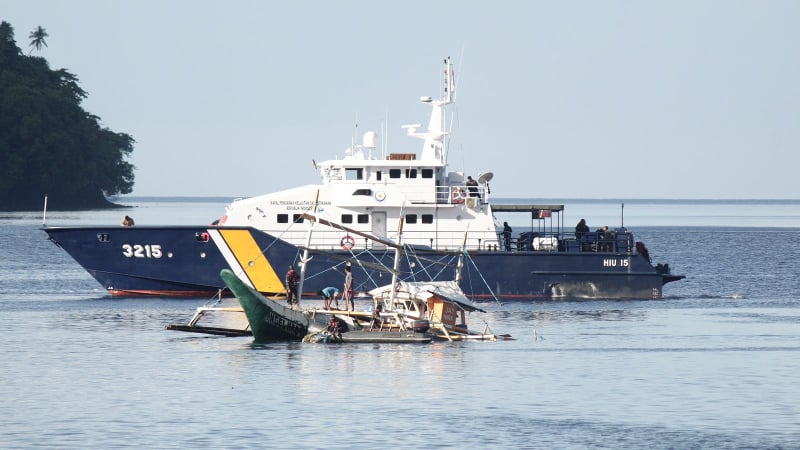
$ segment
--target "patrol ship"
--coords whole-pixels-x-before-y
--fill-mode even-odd
[[[284,293],[283,276],[288,266],[307,263],[302,293],[313,294],[327,286],[342,286],[344,265],[352,265],[357,291],[365,292],[387,283],[390,275],[381,270],[393,256],[383,245],[337,228],[318,227],[302,218],[305,211],[363,233],[409,245],[412,250],[399,269],[401,279],[412,281],[453,280],[453,264],[464,251],[469,257],[461,272],[460,283],[463,291],[474,299],[613,298],[659,299],[665,284],[685,277],[671,274],[668,264],[652,264],[646,249],[625,227],[575,238],[572,229],[565,229],[562,204],[493,204],[489,184],[494,174],[482,173],[474,180],[447,167],[449,133],[445,129],[447,107],[455,102],[456,84],[451,59],[445,58],[441,98],[421,97],[421,102],[431,108],[429,123],[403,126],[408,135],[423,140],[421,152],[392,153],[378,147],[378,136],[373,132],[365,133],[360,145],[353,145],[343,157],[314,164],[321,183],[233,201],[214,225],[160,226],[43,227],[44,231],[114,296],[208,296],[225,290],[219,272],[229,268],[251,287],[267,295]],[[508,244],[495,213],[518,213],[532,225],[523,232],[511,235]]]

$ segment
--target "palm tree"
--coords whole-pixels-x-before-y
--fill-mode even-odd
[[[34,48],[38,51],[40,51],[42,46],[48,47],[45,39],[48,35],[45,29],[38,25],[35,30],[30,33],[29,37],[31,40],[30,44],[31,50],[29,53],[30,54]]]

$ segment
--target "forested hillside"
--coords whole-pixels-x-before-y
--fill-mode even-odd
[[[115,132],[102,126],[100,118],[84,110],[80,104],[88,95],[79,85],[78,77],[64,69],[51,69],[45,58],[29,54],[47,47],[45,30],[40,27],[30,33],[30,51],[27,55],[17,46],[12,25],[3,21],[0,25],[0,210],[36,210],[42,208],[44,196],[48,195],[48,208],[60,210],[96,208],[115,206],[107,200],[108,196],[131,193],[134,183],[134,166],[126,160],[133,151],[134,139],[128,134]]]

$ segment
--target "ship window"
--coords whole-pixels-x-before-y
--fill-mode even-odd
[[[295,223],[299,223],[303,221],[302,214],[294,214],[293,217],[293,222]]]
[[[277,217],[277,223],[288,223],[288,214],[278,214]]]
[[[421,220],[423,224],[432,224],[433,222],[433,215],[431,214],[422,214],[421,216]]]
[[[356,189],[358,190],[354,191],[352,195],[355,196],[370,196],[372,195],[372,191],[369,189]]]
[[[416,178],[417,176],[417,169],[406,169],[406,178]]]
[[[382,173],[381,171],[377,171],[376,173],[376,177],[377,181],[381,181],[382,179]]]
[[[433,169],[421,169],[421,177],[424,178],[433,178]]]
[[[389,174],[390,174],[390,178],[400,178],[401,176],[401,169],[390,169]]]
[[[415,214],[408,214],[404,217],[406,218],[406,223],[409,224],[416,224],[417,222],[417,215]]]
[[[348,180],[362,180],[363,178],[363,168],[345,168],[345,179]]]
[[[359,214],[357,217],[357,222],[360,224],[364,224],[369,223],[369,216],[366,214]]]
[[[341,217],[341,222],[350,224],[353,223],[353,218],[352,214],[343,214]]]

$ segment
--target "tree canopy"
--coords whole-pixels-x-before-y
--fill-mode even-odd
[[[83,110],[81,103],[87,96],[76,76],[65,69],[52,70],[43,57],[24,55],[16,43],[12,26],[3,20],[0,24],[0,210],[35,210],[41,208],[46,194],[49,208],[65,210],[115,206],[107,200],[108,196],[131,193],[134,183],[134,166],[125,159],[133,152],[134,139],[128,134],[115,132],[101,126],[100,118]],[[48,36],[43,28],[39,27],[30,34],[32,51],[47,45],[43,38]]]

